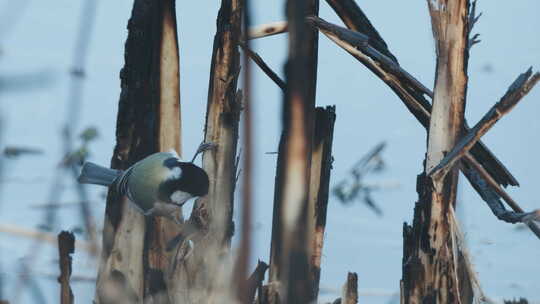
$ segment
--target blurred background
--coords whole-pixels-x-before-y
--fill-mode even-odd
[[[35,242],[35,231],[45,231],[54,237],[60,230],[84,231],[77,190],[69,171],[60,168],[59,164],[66,161],[63,128],[68,122],[73,128],[72,147],[95,163],[109,164],[114,146],[117,105],[120,91],[119,72],[122,67],[127,24],[133,1],[65,0],[48,1],[28,0],[0,0],[0,198],[0,298],[21,303],[57,303],[59,291],[56,240]],[[384,162],[362,180],[367,192],[351,203],[343,204],[333,195],[330,199],[322,265],[321,300],[336,299],[349,270],[359,273],[360,303],[397,303],[401,270],[403,222],[411,220],[416,199],[416,175],[421,172],[425,149],[425,131],[391,91],[353,58],[320,35],[317,105],[336,105],[337,118],[334,136],[332,186],[347,178],[353,165],[381,141],[387,143],[380,155]],[[512,81],[530,66],[540,70],[540,2],[533,0],[514,1],[479,1],[478,10],[484,13],[475,28],[482,42],[473,47],[470,60],[467,118],[471,126],[502,96]],[[525,297],[532,303],[540,303],[540,242],[528,229],[498,221],[466,181],[461,179],[458,211],[474,263],[486,295],[495,300]],[[182,142],[186,158],[192,155],[202,139],[212,44],[219,1],[177,1],[181,68]],[[255,225],[253,264],[258,259],[268,261],[276,154],[280,131],[281,91],[254,65],[253,104],[255,119]],[[538,136],[540,132],[540,89],[536,88],[507,116],[484,137],[484,141],[517,178],[522,187],[507,190],[527,210],[540,207],[537,191],[540,168],[536,158],[540,151]],[[435,55],[426,1],[372,1],[359,3],[403,67],[429,87],[434,84]],[[73,285],[76,302],[91,302],[98,262],[81,244],[74,255]],[[254,41],[253,48],[282,76],[287,44],[285,34]],[[284,1],[252,0],[253,24],[284,20]],[[103,187],[85,187],[99,235],[105,207]],[[85,63],[80,102],[71,108],[74,70],[81,62]],[[325,2],[321,1],[320,17],[334,23],[342,24]],[[85,58],[75,48],[82,35],[89,44]],[[375,203],[380,212],[369,207],[366,202]],[[78,240],[85,240],[84,233],[78,233]],[[79,32],[81,22],[86,32]]]

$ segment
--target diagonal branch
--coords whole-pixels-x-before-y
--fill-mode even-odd
[[[370,44],[377,50],[397,63],[397,59],[389,50],[387,44],[358,5],[354,0],[326,0],[326,1],[338,15],[346,26],[350,29],[368,36],[370,40]]]
[[[409,110],[419,121],[426,129],[428,128],[431,110],[431,104],[423,95],[421,89],[401,83],[400,75],[392,75],[392,71],[388,71],[381,74],[374,65],[378,64],[372,60],[356,56],[351,53],[352,55],[385,82],[400,98]],[[356,4],[350,4],[351,0],[327,0],[327,2],[339,2],[348,9],[342,10],[338,10],[331,4],[345,24],[351,29],[355,31],[359,31],[369,36],[369,44],[377,48],[373,41],[383,40],[373,27],[366,16]],[[498,159],[494,156],[488,148],[479,142],[471,151],[475,159],[480,162],[495,179],[500,184],[504,186],[511,185],[515,186],[519,185],[517,181]],[[465,120],[464,125],[466,131],[468,127]],[[432,96],[431,91],[427,95]],[[363,27],[363,31],[358,29]],[[396,57],[390,53],[391,57]],[[384,53],[380,48],[379,51]]]
[[[462,171],[469,180],[474,180],[473,186],[488,205],[495,216],[499,219],[506,222],[512,223],[525,222],[532,232],[540,239],[540,229],[537,224],[532,221],[540,221],[540,211],[536,210],[532,212],[525,212],[506,192],[487,172],[482,166],[475,162],[469,162],[474,166],[470,169],[462,168]],[[500,199],[501,198],[515,211],[513,212],[506,210]],[[469,159],[473,157],[469,154],[465,154],[464,158]]]
[[[432,169],[428,176],[432,177],[440,175],[446,175],[451,168],[470,150],[481,137],[487,133],[500,118],[510,112],[515,105],[537,84],[540,79],[540,73],[536,73],[532,76],[532,68],[530,68],[524,73],[523,73],[514,81],[505,94],[485,115],[456,145],[441,161],[437,166]]]
[[[249,48],[243,43],[240,43],[240,45],[248,57],[252,59],[270,79],[284,91],[285,91],[286,87],[286,83],[273,71],[259,55],[259,54],[253,51]]]
[[[399,69],[387,69],[387,66],[370,57],[354,44],[361,46],[363,39],[359,36],[348,33],[340,34],[339,38],[336,33],[351,31],[329,23],[319,18],[309,18],[308,23],[316,27],[331,40],[349,53],[373,72],[391,88],[400,98],[411,112],[425,128],[429,127],[429,122],[431,115],[431,104],[424,97],[420,90],[409,85],[414,82],[404,80],[407,77],[395,72]],[[464,172],[464,167],[474,170],[481,167],[495,184],[504,186],[509,185],[519,185],[515,179],[495,156],[479,140],[466,155],[470,156],[463,159],[464,165],[462,170],[473,187],[488,204],[492,210],[490,202],[485,199],[490,196],[485,187],[479,184],[487,182],[480,177],[474,178],[471,172]],[[340,39],[340,37],[346,38],[353,37],[350,42]],[[468,132],[468,128],[465,123],[463,132]],[[504,193],[504,197],[509,197],[499,185],[500,190]],[[325,25],[329,30],[323,29]],[[320,21],[326,22],[323,25]],[[480,176],[477,172],[475,176]]]
[[[409,85],[417,89],[422,93],[428,96],[432,97],[433,95],[432,91],[425,86],[405,70],[401,68],[397,62],[379,51],[373,46],[371,44],[372,39],[368,36],[336,25],[328,22],[316,16],[311,16],[307,18],[307,22],[313,25],[326,35],[331,34],[343,41],[345,41],[362,52],[373,60],[385,70],[395,75],[399,75]]]

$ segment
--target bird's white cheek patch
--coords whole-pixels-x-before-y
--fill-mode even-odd
[[[180,167],[174,167],[169,171],[171,171],[169,176],[168,179],[180,179],[181,175],[182,175],[182,171]]]
[[[180,205],[184,203],[192,197],[190,194],[182,191],[179,191],[179,190],[172,193],[170,198],[173,203]]]

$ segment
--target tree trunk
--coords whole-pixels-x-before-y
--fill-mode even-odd
[[[217,148],[206,151],[203,155],[203,168],[208,174],[210,183],[208,195],[197,200],[188,225],[195,225],[198,232],[193,236],[194,246],[187,257],[180,255],[174,259],[178,266],[172,270],[168,280],[171,290],[171,298],[174,303],[212,303],[227,302],[232,293],[229,272],[224,261],[229,251],[230,243],[234,230],[234,224],[232,219],[234,194],[236,178],[236,156],[238,137],[238,129],[242,95],[237,90],[237,82],[240,71],[239,42],[241,32],[242,8],[240,0],[223,0],[219,11],[211,64],[205,130],[205,142],[214,143]]]
[[[128,24],[128,36],[125,46],[125,64],[120,74],[122,91],[120,97],[116,133],[117,141],[110,167],[117,169],[125,169],[146,156],[159,151],[174,149],[180,152],[180,118],[178,45],[176,27],[175,0],[135,0],[131,17]],[[132,207],[125,197],[118,197],[112,189],[108,194],[103,237],[103,248],[98,276],[96,292],[96,303],[143,303],[141,301],[167,303],[167,291],[164,274],[169,265],[170,254],[165,250],[165,243],[177,233],[178,228],[174,223],[162,218],[146,218]]]
[[[289,57],[286,67],[287,87],[283,107],[283,131],[280,142],[276,178],[270,260],[269,291],[271,300],[280,298],[282,303],[307,303],[313,300],[313,281],[309,273],[309,232],[307,212],[311,164],[311,153],[313,146],[313,122],[315,102],[318,42],[318,35],[315,29],[308,29],[304,19],[308,15],[318,15],[318,0],[303,0],[299,1],[289,0],[287,4],[287,12],[289,35]]]
[[[447,176],[427,178],[426,174],[442,160],[445,154],[453,148],[463,129],[464,113],[467,82],[468,36],[469,4],[467,0],[453,1],[441,0],[437,1],[428,1],[431,17],[434,36],[436,41],[437,65],[434,99],[428,135],[428,147],[425,165],[425,172],[418,179],[419,200],[415,208],[413,226],[404,226],[403,291],[403,303],[472,303],[473,297],[467,270],[460,267],[463,257],[458,241],[459,236],[456,232],[459,228],[453,212],[457,190],[458,169],[454,166]]]
[[[327,206],[329,197],[330,177],[333,159],[332,156],[332,149],[334,126],[336,115],[334,106],[330,106],[325,108],[317,107],[315,113],[315,130],[313,147],[311,159],[311,164],[310,189],[308,201],[308,215],[309,243],[310,269],[312,285],[312,297],[316,300],[318,296],[321,267],[322,252],[324,241],[324,236],[326,225]]]

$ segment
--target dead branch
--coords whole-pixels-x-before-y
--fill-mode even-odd
[[[19,237],[31,239],[37,242],[43,242],[48,243],[52,245],[57,245],[57,236],[53,233],[41,231],[14,225],[0,223],[0,232],[5,233]],[[92,245],[88,242],[83,240],[76,240],[76,247],[90,253],[92,249]]]
[[[134,0],[132,14],[128,24],[128,35],[125,46],[125,64],[121,72],[121,91],[118,111],[116,137],[117,141],[111,162],[111,167],[117,169],[125,169],[146,156],[158,151],[174,149],[180,153],[180,118],[178,47],[174,0],[157,1],[145,0]],[[111,189],[107,199],[103,237],[103,247],[96,289],[96,303],[108,303],[115,300],[119,297],[129,302],[139,302],[145,299],[158,301],[166,293],[165,272],[168,268],[172,253],[166,251],[166,243],[178,233],[177,225],[163,218],[146,218],[129,204],[126,198],[119,197]]]
[[[369,173],[382,170],[384,167],[384,162],[381,155],[386,146],[386,142],[381,142],[373,148],[357,162],[353,166],[349,171],[349,176],[343,179],[334,186],[332,191],[342,204],[348,204],[356,200],[361,200],[378,215],[382,215],[382,209],[379,208],[371,198],[371,191],[382,188],[380,184],[372,185],[367,185],[364,181],[364,179]]]
[[[540,79],[540,73],[536,73],[532,76],[532,68],[530,68],[524,73],[523,73],[514,81],[505,94],[484,116],[456,145],[441,161],[436,167],[434,167],[428,175],[428,177],[433,177],[446,174],[476,143],[483,135],[487,133],[496,122],[505,115],[509,113],[516,104],[537,84]]]
[[[358,51],[353,53],[363,52],[359,56],[366,56],[374,62],[370,65],[376,64],[387,73],[397,76],[397,78],[409,85],[419,90],[419,92],[428,96],[432,97],[433,93],[415,78],[397,64],[394,60],[380,52],[370,44],[371,42],[369,36],[332,24],[318,17],[311,16],[306,19],[308,23],[317,28],[329,38],[335,42],[336,39],[341,42],[339,45],[348,51],[352,48]]]
[[[326,227],[327,205],[328,205],[330,182],[330,175],[332,167],[332,150],[334,126],[336,117],[335,110],[335,106],[329,106],[325,108],[321,107],[317,107],[315,111],[315,127],[313,148],[311,158],[310,188],[308,198],[308,219],[309,239],[310,271],[313,283],[312,290],[313,298],[316,299],[319,293],[319,286],[321,271],[321,264],[324,241],[324,235]]]
[[[529,304],[528,300],[524,298],[520,298],[519,300],[514,299],[512,300],[504,300],[504,304]]]
[[[236,262],[234,266],[234,274],[237,284],[236,289],[237,299],[244,304],[252,304],[256,290],[264,278],[264,273],[267,268],[267,264],[259,262],[257,267],[262,274],[258,274],[258,278],[254,277],[255,273],[247,280],[246,279],[251,254],[252,220],[252,178],[253,136],[251,90],[251,69],[249,57],[244,53],[243,60],[244,81],[243,90],[244,101],[243,106],[244,123],[243,126],[243,144],[244,148],[243,167],[242,205],[241,214],[241,237],[239,251]],[[243,28],[248,29],[250,25],[250,18],[249,1],[243,1]],[[245,49],[249,50],[250,41],[246,38],[246,34],[244,31],[242,39],[245,45]],[[235,159],[235,173],[238,165]],[[253,282],[257,279],[257,283]]]
[[[59,261],[60,273],[58,277],[58,281],[61,285],[60,296],[60,304],[72,304],[74,301],[74,299],[70,284],[70,279],[72,271],[72,259],[71,254],[73,254],[75,249],[75,236],[71,233],[66,231],[62,231],[58,236]]]
[[[337,14],[346,26],[350,29],[368,36],[370,44],[381,53],[390,58],[397,63],[397,59],[389,50],[387,44],[358,5],[354,0],[325,0]]]
[[[259,260],[256,268],[246,281],[245,285],[246,287],[246,292],[249,303],[253,303],[255,297],[255,293],[262,287],[262,283],[264,279],[265,273],[269,266],[264,262]]]
[[[246,47],[245,43],[241,43],[240,45],[249,58],[251,58],[261,69],[270,79],[284,91],[286,90],[286,83],[275,73],[257,53]]]
[[[313,301],[313,283],[309,274],[309,250],[307,219],[307,207],[309,188],[315,102],[315,95],[317,74],[318,34],[316,30],[308,28],[305,23],[306,14],[318,15],[318,0],[303,0],[299,1],[289,0],[287,4],[287,11],[289,35],[289,56],[286,68],[287,89],[283,105],[283,131],[280,141],[277,167],[270,258],[269,299],[281,298],[281,302],[294,303],[307,303]]]
[[[349,272],[347,276],[347,280],[343,287],[342,294],[342,299],[341,303],[344,304],[357,304],[358,302],[358,277],[357,273],[353,273]]]
[[[413,77],[397,73],[400,69],[392,68],[393,65],[387,61],[387,65],[377,61],[377,57],[385,58],[380,56],[371,57],[351,44],[340,39],[335,35],[330,32],[322,32],[330,39],[344,49],[374,73],[378,77],[387,84],[402,101],[408,109],[426,129],[428,128],[431,114],[431,104],[423,95],[434,96],[430,89],[426,91],[426,87],[422,85],[418,86],[419,81],[409,78]],[[500,184],[504,186],[511,185],[518,185],[518,182],[496,157],[491,152],[487,147],[480,142],[471,150],[475,160],[481,163],[495,179]],[[347,31],[347,30],[335,25],[330,26],[338,31]],[[347,13],[350,19],[354,15],[358,16],[361,14],[352,14],[348,11],[342,11],[342,14]],[[464,125],[466,133],[468,127],[465,121]],[[351,35],[343,35],[346,37]],[[349,8],[354,10],[354,7]]]
[[[435,91],[428,136],[428,143],[424,173],[418,180],[419,199],[414,212],[414,219],[412,227],[404,226],[403,289],[402,300],[404,304],[431,301],[438,303],[472,303],[474,296],[470,291],[471,281],[465,266],[461,260],[463,248],[459,246],[459,237],[455,228],[458,224],[453,215],[457,190],[458,170],[454,169],[448,175],[429,178],[424,176],[444,158],[444,153],[452,148],[457,141],[463,128],[466,90],[467,86],[467,27],[468,1],[448,1],[444,0],[434,1],[428,0],[434,39],[436,43],[437,63]]]
[[[211,303],[215,301],[228,302],[231,295],[218,293],[225,280],[227,284],[225,292],[231,292],[229,278],[225,278],[221,270],[230,246],[230,241],[233,234],[234,224],[232,219],[235,182],[239,117],[242,105],[237,89],[238,78],[240,71],[240,59],[238,45],[240,40],[243,8],[240,0],[223,0],[217,17],[217,26],[214,38],[208,94],[204,141],[216,144],[218,148],[204,151],[202,164],[209,177],[210,182],[208,195],[197,200],[193,208],[189,223],[200,231],[192,237],[193,249],[184,243],[176,252],[184,251],[184,254],[177,254],[174,260],[174,266],[166,277],[171,290],[170,296],[172,302],[187,303]],[[219,294],[219,299],[212,298]]]
[[[532,212],[526,213],[512,198],[486,171],[483,167],[474,162],[470,162],[473,166],[473,168],[469,169],[463,165],[462,171],[469,179],[474,181],[473,186],[488,205],[493,213],[501,220],[511,223],[515,223],[522,222],[526,223],[533,233],[540,239],[540,229],[534,221],[538,221],[540,215],[538,210]],[[502,203],[501,204],[500,197],[515,211],[513,212],[507,211]],[[464,158],[471,158],[470,154],[465,154]]]
[[[472,35],[472,31],[475,25],[478,21],[482,15],[482,13],[477,14],[476,11],[476,7],[477,1],[475,0],[471,3],[469,10],[468,31],[469,40],[468,38],[468,52],[470,52],[470,49],[476,44],[481,42],[480,38],[479,40],[480,34],[477,34],[479,33]]]
[[[335,300],[332,304],[358,304],[358,277],[357,273],[353,273],[349,272],[347,276],[347,279],[342,288],[342,293],[341,297]]]
[[[427,100],[415,89],[408,86],[401,81],[399,75],[394,75],[384,70],[383,67],[352,45],[327,32],[322,31],[326,36],[363,63],[386,83],[392,88],[422,125],[428,126],[431,114],[431,106]],[[460,168],[473,168],[484,167],[486,171],[497,184],[504,185],[518,185],[517,181],[513,177],[502,164],[499,160],[496,159],[482,142],[478,141],[470,150],[471,157],[463,158],[465,165]],[[481,179],[475,178],[471,173],[463,172],[473,187],[483,199],[491,196],[490,193],[486,193],[487,189],[478,183],[485,183]],[[461,132],[468,132],[469,129],[464,121],[464,128]],[[492,201],[486,201],[492,210]],[[337,31],[338,26],[331,26]],[[351,35],[342,35],[343,38]],[[539,228],[534,228],[533,231],[534,232]],[[529,225],[537,225],[533,223]]]
[[[256,39],[265,37],[282,33],[287,32],[288,28],[288,25],[286,21],[277,21],[279,22],[274,22],[257,26],[258,27],[249,28],[248,33],[248,39]]]

